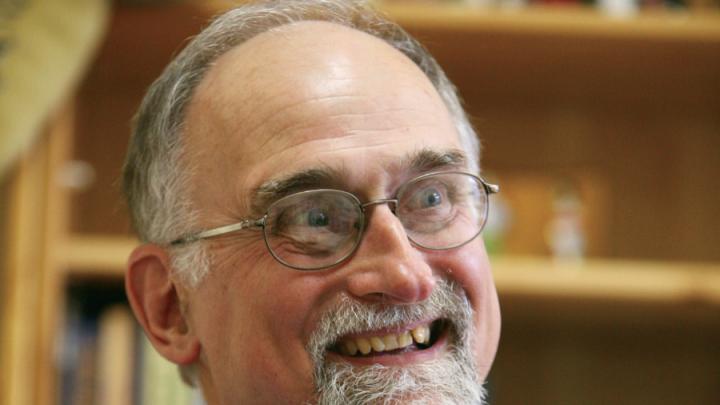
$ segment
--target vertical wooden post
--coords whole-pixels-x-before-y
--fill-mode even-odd
[[[64,291],[67,271],[64,256],[69,242],[71,213],[70,204],[70,192],[69,187],[58,180],[72,156],[72,144],[75,125],[74,102],[68,102],[63,105],[52,119],[48,129],[47,148],[48,169],[46,187],[45,224],[44,242],[46,253],[41,288],[42,299],[40,308],[39,341],[39,356],[37,389],[38,393],[38,404],[46,405],[59,403],[59,353],[57,353],[62,342],[65,310],[65,295]]]
[[[7,241],[4,257],[5,274],[3,282],[6,287],[6,294],[2,305],[4,324],[1,363],[5,376],[4,381],[6,385],[2,391],[2,403],[13,404],[37,404],[36,378],[39,361],[38,347],[40,318],[42,274],[45,260],[45,211],[48,149],[46,142],[41,142],[22,158],[11,177],[6,198],[8,202]]]
[[[57,402],[57,354],[55,350],[63,313],[62,287],[63,263],[58,254],[68,239],[69,196],[55,180],[64,163],[69,157],[73,126],[72,107],[64,107],[52,120],[39,142],[23,156],[10,176],[2,197],[6,208],[5,226],[2,250],[2,281],[5,294],[0,298],[2,307],[2,343],[0,347],[0,365],[3,375],[0,393],[0,404],[52,404]]]

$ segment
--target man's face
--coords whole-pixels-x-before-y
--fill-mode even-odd
[[[301,403],[318,399],[319,384],[347,378],[348,370],[372,372],[385,377],[433,380],[462,370],[483,381],[496,352],[500,323],[497,299],[483,242],[479,237],[460,248],[434,252],[413,246],[387,204],[369,207],[366,229],[359,247],[349,260],[323,271],[305,272],[283,266],[268,253],[261,232],[249,231],[207,242],[212,264],[210,274],[186,297],[189,326],[202,346],[199,366],[202,385],[210,400],[225,404],[248,403]],[[462,148],[449,114],[430,82],[409,59],[376,38],[329,23],[304,22],[259,35],[221,57],[200,84],[188,109],[184,159],[193,165],[191,198],[200,212],[198,223],[206,229],[262,216],[267,200],[257,200],[256,189],[294,176],[296,189],[333,188],[353,192],[362,202],[393,197],[401,184],[424,172],[463,169],[463,162],[448,158]],[[341,347],[378,337],[422,335],[426,328],[432,333],[427,345],[412,344],[406,349],[351,356]],[[400,392],[401,398],[433,398],[436,388],[429,392]],[[452,367],[462,356],[461,349],[469,353],[469,367]]]

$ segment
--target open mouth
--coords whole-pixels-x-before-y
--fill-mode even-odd
[[[416,326],[412,328],[392,333],[386,333],[368,334],[342,338],[330,347],[329,350],[344,356],[357,357],[366,357],[397,354],[415,351],[427,350],[428,348],[432,347],[445,332],[448,327],[449,322],[439,319],[434,321]]]

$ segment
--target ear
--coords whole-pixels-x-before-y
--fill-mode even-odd
[[[171,275],[170,260],[165,250],[156,245],[146,244],[138,247],[133,251],[129,259],[125,282],[126,291],[130,304],[135,315],[155,349],[163,356],[171,362],[182,365],[194,363],[199,357],[201,345],[189,325],[181,308],[180,287],[173,282]]]

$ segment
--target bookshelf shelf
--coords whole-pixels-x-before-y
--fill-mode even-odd
[[[411,29],[456,31],[461,32],[495,32],[556,35],[577,37],[638,38],[646,39],[720,42],[720,13],[714,12],[693,13],[682,11],[659,10],[655,11],[642,11],[636,16],[621,18],[609,16],[596,9],[587,7],[567,6],[531,6],[511,9],[470,7],[460,5],[416,4],[391,4],[380,2],[381,8],[402,25]]]
[[[108,235],[98,236],[76,235],[69,239],[63,256],[64,264],[72,276],[87,276],[94,275],[120,277],[124,275],[125,267],[130,253],[138,242],[133,238]]]
[[[669,305],[692,302],[699,305],[720,308],[720,264],[710,263],[663,262],[628,260],[589,259],[581,261],[558,261],[545,257],[519,256],[498,256],[490,258],[497,288],[502,295],[530,299],[544,299],[561,298],[591,301],[617,301]],[[100,276],[123,277],[128,256],[138,242],[131,237],[99,236],[75,236],[69,239],[64,256],[71,276]]]
[[[379,0],[374,3],[393,19],[409,30],[432,31],[451,31],[459,34],[495,32],[525,34],[531,35],[538,34],[569,37],[661,40],[711,42],[720,43],[720,11],[697,11],[657,9],[658,10],[642,10],[636,15],[625,17],[612,17],[591,6],[560,5],[552,6],[534,5],[512,8],[492,6],[473,6],[458,4],[450,4],[411,2],[390,2]],[[229,8],[228,1],[214,0],[200,4],[210,16]]]
[[[639,302],[649,304],[657,303],[671,305],[691,302],[702,305],[720,308],[720,264],[673,263],[665,262],[593,259],[580,262],[563,262],[545,258],[529,257],[498,257],[491,259],[496,284],[501,294],[518,297],[555,298],[570,298],[588,300]]]

